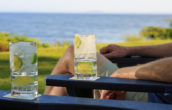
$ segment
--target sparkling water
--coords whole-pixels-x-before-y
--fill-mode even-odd
[[[93,34],[76,34],[74,38],[74,63],[75,77],[78,79],[89,80],[89,79],[91,80],[96,78],[97,76],[97,60],[96,43],[96,36]]]
[[[78,79],[82,79],[86,80],[89,79],[87,80],[91,79],[94,79],[96,77],[97,69],[97,64],[96,59],[76,59],[75,57],[75,75]]]
[[[38,80],[37,63],[37,52],[36,43],[34,42],[14,42],[10,44],[10,60],[11,78],[11,95],[15,97],[23,98],[28,99],[36,97],[38,93]]]
[[[32,73],[28,75],[29,74],[22,74],[16,73],[12,73],[11,78],[12,83],[11,86],[11,92],[12,96],[18,97],[29,98],[33,98],[37,96],[38,92],[37,93],[38,89],[38,84],[37,73]]]

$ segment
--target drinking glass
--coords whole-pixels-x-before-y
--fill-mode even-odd
[[[75,77],[78,79],[88,80],[92,80],[96,78],[97,76],[97,57],[96,53],[97,55],[96,48],[96,35],[94,34],[76,34],[74,37],[74,63]]]
[[[37,63],[37,49],[36,42],[13,42],[11,43],[10,44],[10,61],[11,79],[11,96],[15,97],[28,99],[36,97],[38,94],[38,80]]]

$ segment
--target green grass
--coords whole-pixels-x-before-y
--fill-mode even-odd
[[[65,50],[66,47],[56,48],[52,47],[54,48],[44,48],[38,49],[38,62],[39,60],[38,67],[39,75],[38,79],[39,87],[39,92],[42,93],[43,93],[44,87],[45,87],[44,82],[44,78],[50,74],[53,68],[58,60]],[[9,52],[0,52],[0,90],[10,90],[10,76],[9,59]]]
[[[39,79],[38,77],[39,85],[39,93],[43,93],[45,86],[44,82],[44,78],[51,73],[52,70],[56,63],[63,54],[65,51],[67,47],[65,46],[63,47],[58,47],[40,48],[38,50],[38,63]],[[10,76],[9,59],[9,52],[0,52],[0,90],[10,90]],[[116,44],[124,46],[130,46],[147,45],[152,45],[164,43],[171,42],[171,40],[155,40],[151,41],[136,41],[128,42],[114,43]],[[103,47],[108,45],[110,43],[106,43],[102,44],[96,44],[98,45],[97,48],[98,50]]]

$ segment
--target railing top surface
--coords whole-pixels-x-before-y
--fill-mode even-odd
[[[74,87],[81,88],[101,89],[118,90],[134,91],[143,92],[150,92],[163,93],[165,92],[172,93],[172,84],[168,83],[157,82],[153,81],[138,80],[128,79],[117,78],[105,77],[101,77],[98,79],[94,81],[78,80],[71,80],[70,78],[74,76],[72,75],[64,75],[61,74],[57,75],[52,75],[47,77],[46,79],[46,83],[47,85],[56,86]]]

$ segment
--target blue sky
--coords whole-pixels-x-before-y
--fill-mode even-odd
[[[101,12],[106,13],[157,13],[168,14],[172,14],[172,0],[0,0],[0,12],[56,12],[75,13],[99,13]]]

